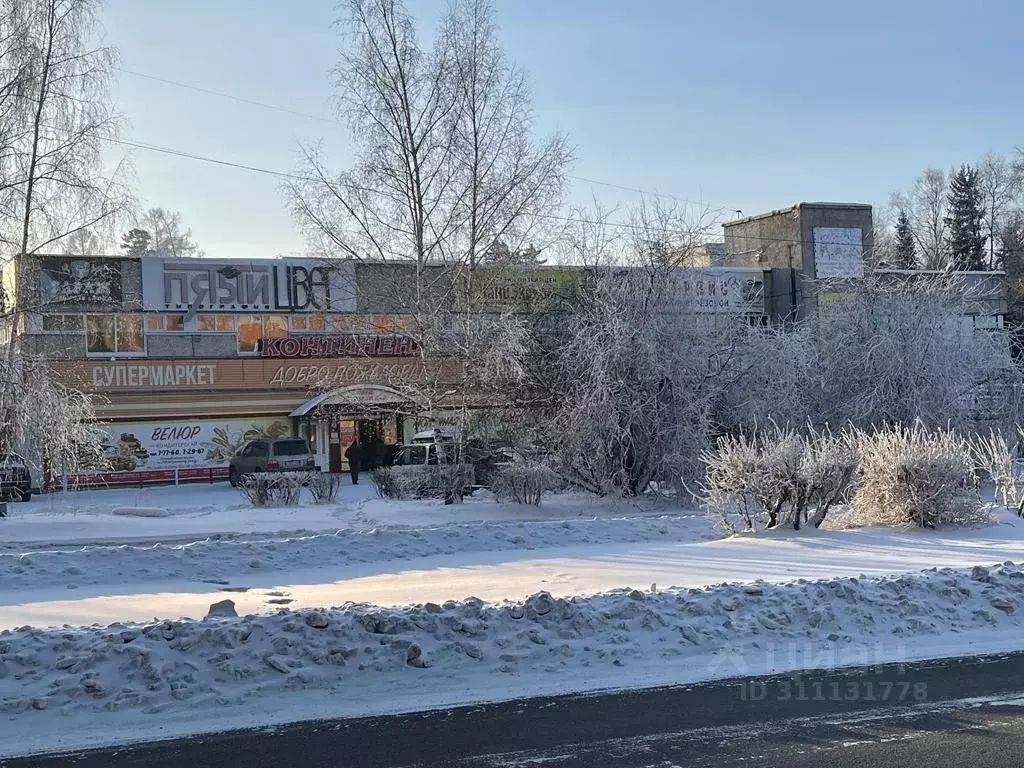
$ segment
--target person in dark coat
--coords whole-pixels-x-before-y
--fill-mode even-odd
[[[358,484],[358,480],[363,458],[363,449],[356,438],[350,446],[345,450],[345,457],[348,461],[353,485]]]

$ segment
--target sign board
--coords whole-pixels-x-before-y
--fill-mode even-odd
[[[698,314],[739,314],[764,312],[764,272],[758,269],[720,268],[694,269],[680,268],[673,270],[670,278],[674,289],[671,293],[674,302],[673,309]]]
[[[141,258],[143,306],[148,311],[183,311],[188,319],[197,312],[273,312],[290,313],[351,312],[355,310],[355,278],[351,262],[306,259],[214,260],[203,258],[176,259],[156,257]]]
[[[119,304],[122,300],[122,283],[121,260],[117,259],[73,256],[42,256],[39,261],[38,286],[40,304]]]
[[[50,367],[63,383],[100,394],[205,391],[211,392],[236,391],[313,390],[320,391],[353,384],[375,384],[387,386],[422,386],[458,382],[461,368],[453,358],[424,361],[417,358],[378,358],[363,359],[343,358],[303,362],[268,358],[180,360],[64,361],[55,361]]]
[[[105,428],[104,451],[109,469],[115,471],[129,471],[226,467],[230,459],[248,440],[260,437],[278,437],[291,435],[290,420],[286,417],[277,418],[216,420],[180,420],[168,422],[134,422],[114,424]]]
[[[816,278],[860,278],[864,276],[863,241],[863,232],[861,228],[846,228],[816,227],[812,230]]]
[[[536,267],[496,267],[477,270],[470,281],[464,277],[457,293],[457,302],[459,311],[475,310],[485,312],[532,312],[550,309],[574,298],[578,293],[581,276],[581,270],[570,268]]]
[[[417,346],[412,337],[390,334],[345,334],[334,336],[305,335],[282,338],[264,338],[260,340],[259,349],[262,357],[275,358],[321,358],[344,357],[409,357],[416,354]]]

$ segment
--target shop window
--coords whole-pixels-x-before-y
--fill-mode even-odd
[[[196,330],[202,332],[216,331],[216,315],[210,314],[200,314],[196,316]]]
[[[52,332],[81,331],[83,327],[82,315],[75,314],[71,315],[42,315],[42,330],[45,332]]]
[[[244,315],[237,318],[237,331],[238,347],[239,353],[254,353],[258,351],[258,347],[259,341],[262,335],[262,325],[260,316],[248,315]]]
[[[309,317],[308,322],[308,329],[311,331],[324,331],[326,327],[325,317],[318,315]]]
[[[234,316],[230,315],[214,314],[201,314],[196,316],[196,330],[202,332],[233,332],[235,328]]]
[[[291,330],[302,331],[308,330],[308,319],[304,316],[293,316],[289,318],[289,326]]]
[[[372,322],[373,332],[379,334],[385,334],[389,333],[392,327],[392,323],[390,317],[385,315],[376,315],[371,318]]]
[[[142,315],[86,315],[87,353],[96,355],[119,354],[143,354],[145,350],[144,324]]]
[[[92,354],[112,354],[116,352],[116,342],[115,319],[113,315],[88,315],[86,319],[87,343],[87,353]]]
[[[289,335],[287,319],[285,316],[271,315],[263,316],[263,336],[267,338],[285,338]]]
[[[115,324],[117,352],[122,353],[140,354],[145,352],[145,342],[142,315],[117,315]]]
[[[147,331],[164,331],[164,316],[160,315],[146,315],[146,327]]]
[[[176,314],[178,315],[164,315],[164,330],[171,332],[183,332],[185,329],[185,324],[184,315]]]

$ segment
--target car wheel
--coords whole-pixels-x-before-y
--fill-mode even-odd
[[[26,502],[30,501],[32,497],[31,491],[21,491],[16,494],[17,499],[21,501]]]

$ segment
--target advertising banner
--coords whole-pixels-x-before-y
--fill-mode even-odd
[[[88,257],[46,256],[41,258],[38,279],[39,301],[40,305],[59,304],[119,304],[122,300],[122,284],[121,261],[117,259]]]
[[[291,435],[290,421],[287,417],[214,420],[187,419],[165,422],[133,422],[114,424],[104,427],[103,462],[73,480],[76,484],[105,483],[132,483],[204,477],[225,477],[229,460],[247,441],[259,437],[277,437]]]

